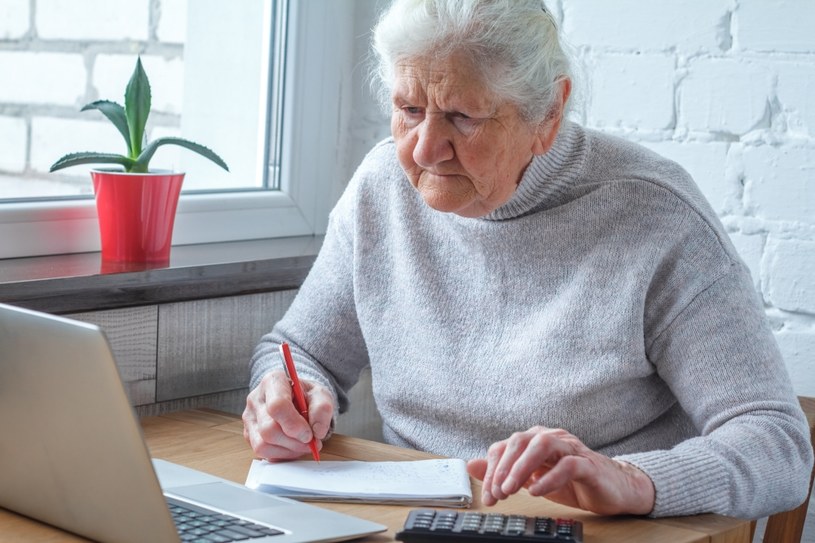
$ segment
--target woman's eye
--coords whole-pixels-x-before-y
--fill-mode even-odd
[[[423,112],[422,108],[418,107],[410,106],[405,106],[401,109],[409,116],[414,117],[420,116]]]
[[[402,106],[400,109],[403,120],[406,126],[416,126],[422,121],[424,113],[423,108],[419,107],[411,106]]]
[[[451,121],[458,130],[465,134],[470,133],[477,127],[481,120],[479,119],[470,117],[462,113],[456,113],[451,115]]]

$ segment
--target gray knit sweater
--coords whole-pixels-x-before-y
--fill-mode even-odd
[[[564,428],[595,450],[636,464],[652,478],[657,492],[653,517],[711,512],[753,518],[798,505],[805,497],[812,457],[807,426],[749,275],[717,218],[687,174],[679,166],[633,144],[566,123],[550,152],[533,160],[511,200],[482,219],[464,218],[430,209],[402,173],[392,139],[378,144],[366,157],[332,213],[324,245],[300,291],[284,318],[263,338],[252,360],[252,388],[270,368],[280,368],[276,345],[290,341],[301,378],[319,381],[334,390],[339,411],[348,408],[345,394],[365,366],[371,366],[375,398],[389,443],[466,459],[484,455],[489,444],[536,425]]]

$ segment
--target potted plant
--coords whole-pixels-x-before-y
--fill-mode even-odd
[[[150,171],[149,164],[157,149],[163,145],[177,145],[198,153],[228,171],[227,165],[216,153],[200,144],[179,137],[162,137],[147,143],[144,131],[151,107],[151,92],[148,78],[139,57],[126,89],[124,106],[108,100],[98,100],[84,106],[81,111],[98,110],[114,124],[126,142],[127,154],[123,155],[108,153],[82,152],[65,155],[50,167],[51,172],[82,164],[112,164],[120,167],[111,169],[95,169],[91,171],[100,230],[103,265],[120,263],[125,265],[142,264],[152,267],[168,265],[177,203],[184,177],[184,172]]]

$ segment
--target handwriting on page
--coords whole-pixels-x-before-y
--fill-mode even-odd
[[[383,492],[391,493],[396,489],[401,489],[406,493],[411,495],[428,488],[432,488],[438,484],[439,477],[443,477],[451,471],[449,461],[438,461],[431,465],[423,464],[419,466],[408,462],[338,462],[329,466],[327,462],[318,464],[309,462],[301,465],[310,477],[314,477],[315,490],[321,487],[324,489],[341,488],[350,484],[357,493],[368,493],[375,494]],[[304,481],[300,480],[298,484],[302,487]]]
[[[281,463],[263,463],[255,483],[262,485],[267,485],[323,494],[370,496],[398,496],[402,495],[413,496],[451,495],[469,489],[469,481],[461,459],[436,459],[407,462],[395,462],[325,461],[320,463],[304,461]]]

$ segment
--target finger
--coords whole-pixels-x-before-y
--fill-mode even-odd
[[[313,434],[318,440],[323,440],[329,432],[334,413],[334,404],[333,397],[329,391],[324,387],[314,383],[309,383],[304,385],[307,395],[309,411],[309,420]]]
[[[297,437],[286,434],[278,420],[271,417],[267,414],[261,413],[258,418],[257,431],[262,440],[266,443],[286,448],[292,450],[302,450],[307,449],[307,444],[312,440],[303,441]]]
[[[256,387],[247,397],[246,406],[242,414],[243,427],[243,434],[245,439],[250,445],[256,453],[255,446],[263,443],[259,440],[258,431],[257,414],[259,409],[263,409],[261,398],[261,387]]]
[[[483,480],[482,489],[482,502],[487,506],[496,504],[498,500],[492,495],[492,484],[494,471],[503,453],[504,448],[506,444],[505,440],[494,444],[489,447],[486,460],[487,464]]]
[[[558,492],[571,483],[579,480],[583,480],[587,478],[585,473],[581,476],[580,472],[585,470],[586,466],[589,462],[583,458],[575,456],[564,456],[545,474],[539,478],[527,488],[530,494],[536,496],[544,496],[551,493]]]
[[[243,434],[244,438],[251,447],[253,444],[252,438],[256,432],[255,428],[256,424],[254,420],[254,416],[248,413],[248,408],[244,411],[243,418],[243,423],[244,421]]]
[[[552,470],[552,466],[558,465],[561,459],[575,452],[575,444],[569,438],[569,434],[555,430],[551,430],[538,433],[531,438],[526,447],[516,459],[504,481],[501,491],[507,495],[513,494],[525,485],[533,476],[537,482]],[[542,476],[542,468],[547,468]]]
[[[468,474],[475,479],[483,481],[486,473],[487,465],[487,460],[482,458],[478,458],[476,459],[472,459],[468,461],[466,466]]]
[[[310,454],[309,444],[304,443],[285,434],[275,420],[265,415],[261,415],[254,434],[250,433],[250,444],[258,456],[266,459],[277,460],[297,458],[303,455]],[[321,448],[321,443],[318,443],[318,448]]]
[[[260,386],[264,386],[265,408],[258,413],[258,421],[262,426],[268,417],[279,425],[281,431],[287,436],[302,443],[311,442],[313,435],[311,427],[305,419],[297,410],[292,399],[291,386],[283,371],[274,371],[265,377]]]
[[[514,468],[518,460],[527,449],[528,446],[535,434],[531,431],[526,432],[515,432],[506,442],[506,446],[503,453],[494,470],[491,489],[491,493],[498,499],[504,499],[513,493],[517,491],[517,484],[512,476],[518,477]]]
[[[250,427],[254,428],[256,422],[255,414],[252,399],[252,393],[250,393],[247,398],[247,405],[244,410],[242,414],[242,419],[244,427],[243,430],[243,434],[246,441],[249,442],[250,440],[249,434],[250,432]]]
[[[280,394],[280,380],[278,376],[266,376],[261,384],[252,391],[247,397],[247,405],[242,416],[244,424],[244,437],[258,457],[276,460],[294,458],[306,453],[308,449],[307,445],[286,435],[280,426],[270,414],[275,408],[268,405],[266,401],[267,394],[272,396]],[[285,385],[281,388],[286,389]]]

